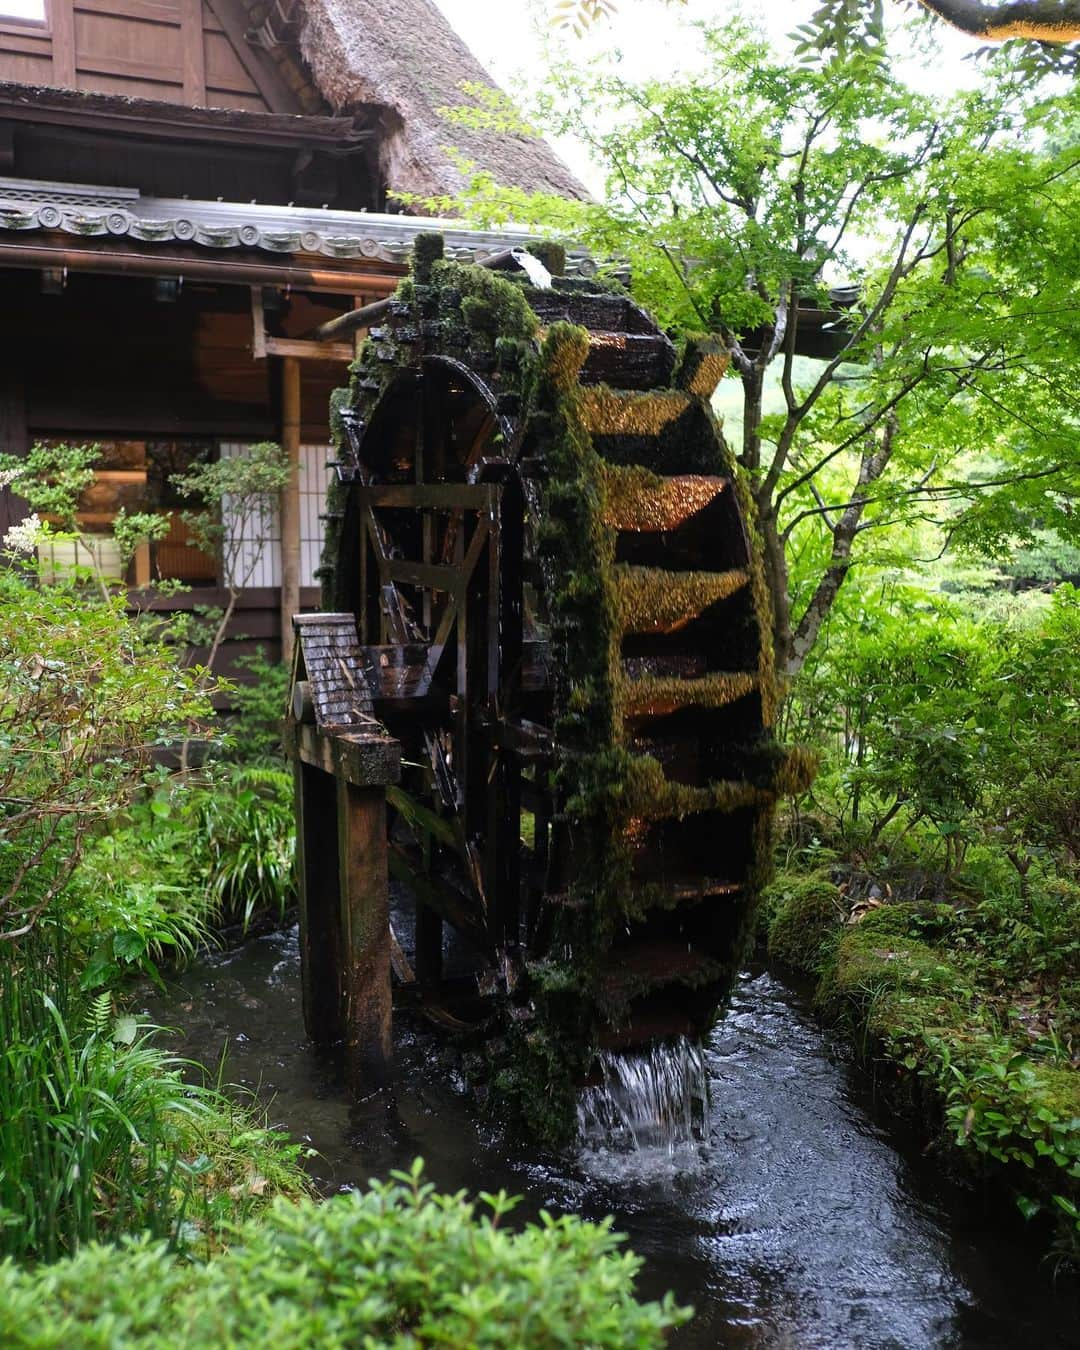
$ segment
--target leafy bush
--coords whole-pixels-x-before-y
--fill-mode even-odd
[[[161,775],[109,830],[91,843],[63,899],[66,932],[82,964],[81,982],[90,989],[110,984],[134,966],[153,976],[160,959],[186,959],[222,925],[239,925],[246,931],[254,919],[265,917],[279,923],[295,897],[295,832],[291,776],[281,768],[226,765],[207,766],[196,779]]]
[[[931,598],[924,592],[894,588],[883,603],[866,603],[808,666],[794,702],[791,731],[824,746],[827,763],[815,790],[815,811],[861,848],[887,849],[918,827],[917,852],[943,848],[945,870],[956,873],[973,841],[989,837],[1022,875],[1033,860],[1048,855],[1069,868],[1080,855],[1080,591],[1060,585],[1045,610],[1024,620],[970,616],[959,603]]]
[[[515,1202],[504,1194],[480,1196],[484,1217],[461,1193],[445,1197],[422,1181],[419,1162],[408,1175],[321,1203],[276,1201],[260,1223],[243,1225],[230,1249],[205,1266],[176,1263],[164,1246],[143,1240],[119,1249],[89,1248],[72,1260],[35,1272],[0,1265],[0,1344],[34,1350],[145,1347],[179,1344],[294,1347],[414,1346],[507,1347],[654,1347],[690,1315],[668,1295],[662,1303],[637,1303],[632,1290],[641,1260],[620,1248],[609,1220],[596,1226],[573,1217],[548,1217],[515,1232],[500,1223]]]
[[[177,732],[190,718],[208,712],[208,704],[197,688],[200,672],[178,670],[172,653],[143,625],[126,616],[121,597],[87,602],[74,585],[35,587],[23,576],[0,568],[0,934],[13,939],[30,928],[62,890],[78,858],[82,842],[140,789],[153,747]]]
[[[248,678],[234,683],[230,697],[233,712],[227,722],[231,746],[230,757],[246,764],[282,763],[284,756],[281,735],[286,708],[291,673],[283,663],[269,661],[261,647],[256,654],[241,658],[237,663]]]

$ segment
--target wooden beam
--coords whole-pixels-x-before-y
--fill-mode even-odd
[[[265,336],[264,342],[266,355],[294,358],[298,360],[313,360],[351,362],[356,354],[351,343],[330,343]]]
[[[265,359],[267,355],[264,306],[261,286],[251,287],[251,307],[253,331],[252,350],[254,359],[259,360]]]
[[[85,134],[92,131],[102,134],[118,132],[134,136],[196,144],[311,148],[352,149],[371,138],[371,130],[355,128],[352,119],[327,116],[302,117],[293,112],[282,115],[231,108],[200,109],[143,98],[130,98],[117,103],[115,95],[88,93],[70,103],[71,89],[50,90],[55,100],[50,102],[48,93],[34,92],[34,97],[9,93],[0,81],[0,115],[6,121],[26,121],[37,125],[73,127]],[[174,83],[182,83],[178,67]]]
[[[247,33],[250,23],[246,10],[240,0],[207,0],[208,6],[221,25],[237,56],[273,113],[297,113],[301,111],[297,101],[279,74],[271,58],[247,41]]]
[[[283,412],[282,419],[282,445],[289,467],[289,478],[280,495],[281,571],[281,627],[284,664],[291,665],[295,640],[292,618],[299,610],[301,540],[299,475],[300,469],[301,384],[299,359],[287,355],[282,362]]]
[[[76,72],[73,0],[50,0],[49,13],[52,31],[52,83],[71,89],[76,88]]]
[[[115,275],[144,275],[230,282],[246,285],[290,286],[295,289],[331,293],[350,293],[361,280],[373,289],[393,292],[405,270],[400,267],[395,274],[358,274],[354,272],[286,265],[258,260],[235,261],[224,257],[204,258],[195,253],[180,255],[163,250],[143,252],[111,246],[97,249],[2,242],[0,246],[0,267],[29,268],[35,270],[50,268]]]
[[[461,509],[492,512],[500,491],[497,486],[488,484],[425,483],[420,485],[408,484],[373,484],[362,488],[362,500],[376,507],[406,507],[414,510],[463,508]]]
[[[200,107],[207,106],[205,52],[202,19],[202,0],[180,0],[181,26],[181,38],[183,53],[183,94],[185,103]]]

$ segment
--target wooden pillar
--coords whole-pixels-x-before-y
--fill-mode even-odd
[[[289,480],[281,492],[279,509],[281,542],[281,628],[282,660],[287,665],[291,665],[294,645],[293,615],[299,611],[300,537],[300,499],[299,484],[300,460],[301,393],[300,362],[296,357],[287,356],[282,359],[282,445],[290,470]]]
[[[299,936],[301,955],[303,1012],[306,1030],[312,1039],[323,1044],[339,1041],[344,1035],[341,982],[341,919],[337,816],[337,784],[332,774],[302,762],[298,756],[293,759],[297,829],[297,859],[300,876],[299,895]]]
[[[52,84],[73,90],[76,86],[75,27],[73,0],[51,0],[49,7],[49,17],[52,34]]]
[[[359,787],[337,778],[337,814],[340,888],[345,1036],[350,1073],[358,1087],[384,1081],[391,1061],[392,1002],[389,894],[387,872],[385,787]]]

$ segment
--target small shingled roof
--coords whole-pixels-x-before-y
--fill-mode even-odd
[[[463,81],[498,87],[432,0],[301,0],[300,51],[324,97],[338,113],[361,104],[379,105],[388,110],[382,169],[388,188],[427,196],[453,194],[464,185],[463,175],[445,149],[450,145],[502,184],[582,199],[589,193],[541,138],[467,128],[448,122],[438,110],[468,102],[461,88]]]

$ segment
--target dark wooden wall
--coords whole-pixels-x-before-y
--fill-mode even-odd
[[[4,303],[0,321],[0,352],[18,352],[22,375],[9,368],[6,396],[12,407],[11,385],[21,383],[26,422],[32,435],[89,440],[95,438],[213,437],[220,439],[280,439],[280,415],[276,360],[253,358],[251,296],[245,287],[186,283],[175,301],[159,302],[153,279],[71,274],[60,294],[43,293],[40,273],[14,269],[0,272]],[[331,390],[346,379],[343,363],[304,361],[302,372],[302,440],[318,443],[329,441],[328,402]],[[298,336],[341,310],[302,296],[292,296],[276,325],[282,336]]]
[[[304,92],[290,89],[288,80],[275,60],[243,38],[250,21],[241,0],[46,0],[47,18],[43,25],[0,18],[0,80],[96,91],[186,104],[274,112],[306,112]]]

